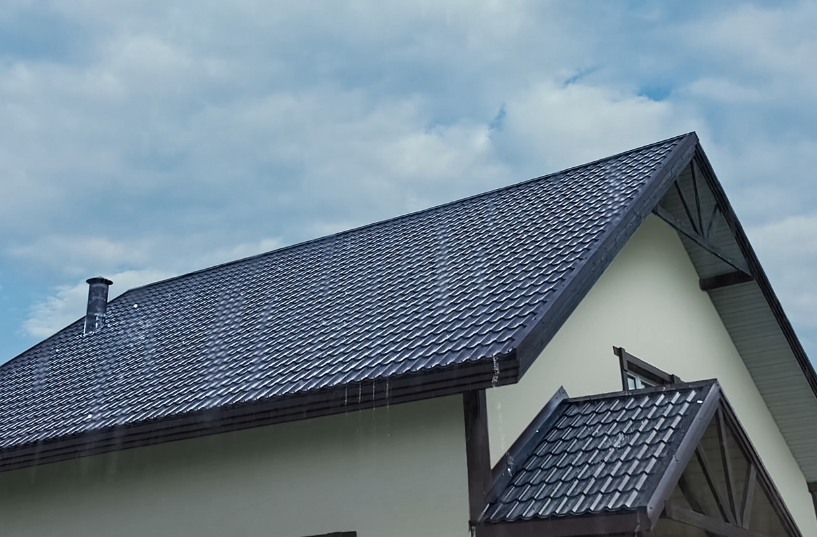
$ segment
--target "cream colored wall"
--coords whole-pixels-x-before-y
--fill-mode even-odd
[[[435,535],[465,537],[468,533],[468,500],[462,403],[457,396],[267,427],[137,449],[0,474],[0,535],[6,537],[93,536],[300,537],[339,531],[357,531],[359,537]]]
[[[611,350],[613,346],[622,346],[630,353],[665,371],[679,376],[686,381],[717,378],[804,535],[817,537],[817,519],[804,477],[706,293],[699,290],[698,277],[678,236],[666,223],[651,215],[630,240],[518,384],[489,390],[487,395],[492,463],[496,461],[562,384],[571,397],[622,390],[618,360]]]

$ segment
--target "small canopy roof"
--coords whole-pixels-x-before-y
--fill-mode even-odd
[[[716,381],[712,380],[572,399],[560,390],[499,463],[480,519],[482,536],[630,534],[639,531],[652,531],[658,536],[732,535],[736,537],[801,535]]]

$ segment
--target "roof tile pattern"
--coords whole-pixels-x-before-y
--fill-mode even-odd
[[[574,266],[589,254],[606,229],[618,220],[683,138],[679,137],[600,161],[449,204],[128,291],[109,304],[105,327],[95,334],[83,337],[81,320],[0,367],[0,448],[221,406],[284,396],[476,360],[511,351],[517,337],[548,304],[549,298],[566,283]]]
[[[714,381],[709,381],[676,389],[650,390],[562,401],[552,422],[530,441],[527,459],[515,469],[511,478],[485,510],[484,520],[490,523],[592,514],[608,511],[631,510],[646,506],[683,437],[689,429]]]

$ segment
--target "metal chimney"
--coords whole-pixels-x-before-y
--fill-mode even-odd
[[[89,287],[89,291],[84,331],[84,335],[93,334],[102,328],[106,312],[108,295],[108,288],[113,282],[102,277],[95,277],[87,280]]]

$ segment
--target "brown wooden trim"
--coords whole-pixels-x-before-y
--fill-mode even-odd
[[[640,359],[629,353],[622,347],[613,346],[613,351],[615,355],[619,357],[620,368],[622,379],[623,391],[629,391],[627,380],[627,373],[631,372],[657,385],[667,385],[682,382],[680,378],[675,375],[666,372]]]
[[[747,466],[747,471],[744,483],[744,489],[741,500],[740,521],[742,527],[747,528],[750,524],[757,478],[757,470],[753,463],[750,461]]]
[[[696,496],[695,492],[686,480],[683,475],[682,475],[678,482],[678,485],[684,497],[687,501],[694,512],[704,515],[705,513]],[[719,537],[711,532],[707,531],[705,532],[708,537]]]
[[[547,519],[480,525],[477,529],[477,537],[566,537],[623,534],[632,535],[636,532],[642,530],[649,522],[645,514],[640,511],[632,511],[622,514],[598,514],[579,517],[555,517]]]
[[[724,262],[738,270],[746,273],[751,274],[749,267],[743,260],[737,259],[726,253],[721,249],[702,237],[697,231],[686,224],[677,219],[665,209],[657,204],[653,210],[654,214],[663,220],[678,232],[694,242],[699,246]]]
[[[450,367],[430,370],[388,379],[380,379],[292,396],[257,401],[252,403],[223,407],[94,431],[0,450],[0,472],[95,455],[115,451],[281,423],[380,407],[431,398],[458,394],[466,391],[513,383],[518,380],[518,368],[514,354],[495,360],[487,359]],[[499,372],[497,377],[494,364],[498,364]]]
[[[708,239],[708,235],[707,230],[704,229],[700,196],[696,174],[696,168],[694,160],[690,164],[690,169],[696,205],[696,211],[698,219],[698,230],[703,238]]]
[[[754,278],[750,275],[741,271],[736,271],[700,279],[699,280],[699,286],[702,291],[709,291],[733,285],[754,281]]]
[[[683,136],[663,166],[656,170],[648,181],[649,186],[643,190],[630,206],[628,213],[623,215],[617,225],[613,226],[599,239],[600,243],[591,255],[579,261],[573,272],[570,283],[560,288],[549,300],[549,307],[544,307],[528,326],[515,339],[513,347],[517,349],[520,377],[524,374],[541,352],[567,319],[633,234],[640,226],[693,157],[697,150],[698,138],[694,132]]]
[[[469,497],[469,527],[474,528],[486,504],[485,498],[491,482],[490,450],[488,428],[486,395],[484,390],[464,392],[463,397],[463,403]]]
[[[728,506],[729,505],[724,496],[723,492],[717,483],[712,473],[711,467],[709,463],[708,458],[703,448],[699,444],[696,449],[696,455],[703,472],[708,485],[714,496],[719,510],[722,516],[731,524],[736,525],[736,521],[731,511]]]
[[[714,534],[724,537],[771,537],[756,533],[747,529],[732,525],[710,516],[704,515],[674,504],[669,502],[665,505],[665,516],[670,519],[691,526],[701,529],[710,534]]]
[[[740,526],[741,522],[740,514],[737,509],[736,491],[733,478],[734,474],[731,463],[730,449],[728,443],[726,426],[724,422],[722,409],[719,408],[715,416],[720,448],[721,461],[724,469],[726,490],[726,494],[728,501],[728,507],[736,524]]]
[[[749,268],[748,273],[752,274],[778,323],[803,373],[813,392],[817,397],[817,375],[780,304],[758,259],[707,157],[701,148],[697,145],[694,160],[700,169],[706,183],[712,192]]]
[[[739,421],[727,399],[723,396],[720,403],[724,421],[730,428],[736,441],[750,465],[755,467],[757,478],[757,482],[768,498],[771,505],[781,522],[788,535],[792,537],[801,537],[802,535],[798,527],[764,465],[753,446],[751,441]],[[752,504],[750,500],[744,507],[745,512],[751,513]]]
[[[667,468],[656,487],[655,491],[647,504],[647,513],[650,518],[651,525],[649,529],[652,529],[663,511],[664,504],[671,495],[675,487],[683,477],[683,473],[695,453],[696,449],[720,403],[722,392],[718,383],[713,383],[711,388],[705,397],[693,424],[689,428],[679,445]]]
[[[700,234],[700,232],[696,224],[684,195],[680,187],[679,181],[677,179],[673,184],[673,185],[678,196],[681,202],[688,220],[688,221],[694,232]]]

